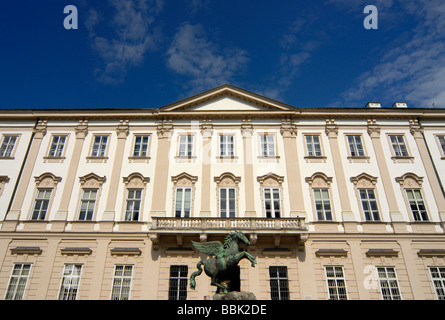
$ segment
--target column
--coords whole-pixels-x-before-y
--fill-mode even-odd
[[[169,167],[171,159],[169,159],[169,154],[171,143],[171,136],[173,128],[172,120],[163,120],[158,124],[157,131],[158,143],[156,157],[156,163],[153,186],[154,185],[152,200],[152,207],[150,213],[153,216],[166,216],[166,199]]]
[[[33,134],[31,145],[26,160],[22,174],[21,174],[19,183],[17,189],[15,193],[13,202],[10,209],[5,218],[5,220],[18,220],[20,216],[23,202],[27,190],[30,182],[32,173],[35,165],[43,137],[46,135],[47,121],[45,120],[40,120],[36,125],[34,129]]]
[[[102,220],[107,221],[115,221],[115,209],[118,189],[120,184],[121,171],[124,154],[126,139],[128,135],[129,131],[128,120],[121,120],[116,130],[117,134],[117,143],[115,155],[113,160],[113,165],[107,197],[107,200],[105,210],[103,214]]]
[[[368,122],[368,133],[371,138],[379,169],[382,181],[383,186],[385,190],[385,194],[388,204],[390,217],[392,222],[398,222],[403,221],[403,218],[398,206],[395,195],[391,178],[383,150],[380,139],[380,133],[381,129],[376,123],[376,119],[369,119]]]
[[[342,209],[342,221],[356,221],[351,207],[348,190],[349,189],[347,185],[343,167],[342,162],[342,155],[341,155],[338,143],[338,126],[335,124],[333,119],[326,119],[326,133],[329,139],[330,147],[333,161],[336,180],[338,190]]]
[[[423,128],[421,127],[416,119],[410,121],[410,131],[413,136],[415,140],[427,175],[433,194],[437,206],[440,219],[443,223],[445,220],[445,199],[443,195],[440,183],[438,178],[425,141],[423,133]]]
[[[202,171],[201,178],[202,176],[201,193],[201,208],[199,213],[200,217],[211,217],[210,204],[211,176],[211,144],[213,132],[213,126],[211,120],[207,123],[204,119],[204,124],[201,125],[201,132],[203,141],[202,156]]]
[[[299,165],[299,159],[296,141],[296,137],[297,131],[295,127],[292,123],[292,120],[282,120],[281,133],[283,138],[285,157],[287,181],[289,193],[290,207],[290,217],[307,217],[307,213],[305,212],[303,192],[302,191],[302,183]]]
[[[75,128],[75,134],[76,138],[74,148],[72,153],[69,167],[64,186],[62,193],[60,205],[58,210],[55,215],[54,220],[59,220],[63,221],[67,220],[69,204],[72,197],[72,193],[79,163],[84,142],[86,137],[88,133],[88,120],[81,120]]]
[[[243,123],[241,127],[241,130],[243,138],[243,149],[244,169],[244,173],[245,181],[244,179],[245,199],[245,217],[256,217],[255,202],[254,191],[254,187],[255,179],[254,181],[253,162],[253,150],[254,150],[252,145],[253,127],[250,122],[250,120],[243,120]]]

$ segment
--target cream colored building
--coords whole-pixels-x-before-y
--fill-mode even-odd
[[[383,109],[379,103],[368,103],[364,108],[297,108],[229,85],[225,85],[157,109],[63,110],[1,110],[0,118],[0,299],[184,299],[199,300],[212,296],[215,291],[205,273],[197,278],[196,290],[189,289],[188,280],[198,261],[207,257],[192,250],[191,241],[221,241],[230,231],[241,230],[247,234],[252,244],[247,249],[259,262],[254,269],[246,259],[240,262],[240,289],[254,293],[258,299],[445,299],[445,196],[445,110],[408,108],[402,102]]]

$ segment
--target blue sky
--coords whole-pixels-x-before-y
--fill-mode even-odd
[[[309,1],[287,0],[274,1],[264,0],[183,0],[19,0],[3,2],[0,12],[0,108],[156,108],[226,83],[299,107],[362,107],[369,101],[380,101],[383,107],[391,107],[395,101],[407,102],[409,107],[445,107],[445,0],[319,0]],[[75,5],[78,10],[78,30],[66,30],[62,24],[66,16],[62,11],[66,5]],[[378,30],[366,30],[362,24],[367,15],[363,11],[366,5],[375,5],[378,10]]]

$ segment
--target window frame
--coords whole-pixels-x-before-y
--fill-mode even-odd
[[[357,189],[360,199],[361,207],[365,221],[372,222],[379,222],[381,221],[379,205],[377,197],[375,188],[359,188]],[[374,196],[374,200],[369,198],[369,193],[371,190]],[[366,194],[367,198],[365,199],[362,198],[362,191],[366,191]],[[371,204],[371,200],[374,204],[375,202],[376,210],[373,210]],[[368,206],[368,210],[365,209],[364,202],[366,202]],[[377,219],[375,215],[375,211],[376,211],[377,217]]]
[[[47,158],[62,158],[65,156],[66,148],[68,141],[68,135],[66,134],[53,134],[50,141],[47,154]],[[60,139],[64,137],[64,140],[61,147],[60,146]],[[55,145],[54,151],[54,154],[52,154],[54,143]],[[57,138],[59,140],[55,143],[55,139]]]
[[[6,159],[10,160],[14,159],[16,150],[21,136],[20,134],[3,134],[2,137],[0,145],[0,159]],[[6,143],[5,140],[7,138],[15,138],[14,142],[12,146],[12,147],[9,147],[10,141]],[[8,150],[8,146],[9,148],[9,152],[7,155],[6,152]],[[2,150],[3,148],[3,154],[1,154]],[[4,147],[5,142],[6,144],[5,146]]]
[[[108,159],[108,154],[109,146],[111,138],[111,135],[106,133],[100,134],[102,133],[97,133],[92,136],[92,137],[90,150],[89,155],[87,158],[88,160],[103,159],[101,160]],[[100,138],[100,140],[98,143],[98,148],[96,152],[95,153],[97,143],[95,138]],[[106,146],[103,148],[103,152],[99,153],[99,152],[102,148],[100,147],[104,145]],[[103,139],[106,138],[106,142],[104,144]]]
[[[134,188],[130,187],[125,189],[126,194],[125,205],[124,221],[130,222],[133,221],[139,221],[141,217],[142,211],[142,201],[144,192],[144,188]],[[138,205],[137,218],[135,218],[135,209],[134,211],[135,206],[133,205],[138,202]],[[139,197],[136,197],[130,198],[130,192],[133,192],[134,194],[139,193]],[[129,211],[129,204],[131,204],[132,202],[133,206],[131,207],[131,211]],[[129,213],[131,214],[131,218],[129,220]]]
[[[192,206],[193,192],[193,188],[190,186],[185,186],[183,187],[176,187],[175,190],[175,201],[174,205],[175,215],[176,218],[190,218],[191,216]],[[188,212],[186,212],[186,206],[185,208],[186,200],[186,191],[189,191],[189,205]],[[182,190],[182,195],[180,201],[180,206],[179,215],[178,212],[178,194],[179,190]]]
[[[85,188],[81,188],[81,193],[80,198],[79,207],[77,215],[77,221],[94,221],[98,199],[99,191],[100,193],[100,188],[92,187],[83,187]],[[85,216],[82,220],[81,217],[82,209],[83,205],[83,201],[87,201],[89,206],[89,204],[92,199],[90,198],[84,198],[85,192],[87,190],[91,192],[92,191],[96,191],[96,197],[95,195],[94,201],[93,210],[91,214],[91,219],[87,219],[88,217],[88,212],[85,212]],[[90,207],[88,206],[87,205],[87,209]]]
[[[4,300],[22,300],[25,296],[27,291],[26,291],[32,270],[32,263],[14,263],[11,270],[8,285],[6,288],[5,293]],[[22,278],[24,278],[25,282],[23,286],[23,290],[21,290],[20,295],[21,296],[17,297],[17,293],[18,287]],[[25,275],[22,274],[24,265],[29,266],[29,268],[27,274]],[[20,269],[20,274],[16,276],[14,274],[16,266],[21,266]],[[14,286],[13,291],[13,293],[9,293],[13,285]],[[14,282],[16,283],[11,283],[13,282],[13,278],[19,278]],[[11,298],[7,297],[11,295]]]
[[[222,187],[218,188],[219,198],[219,216],[222,218],[233,218],[237,216],[237,188],[233,186],[228,186],[230,187]],[[224,190],[226,195],[225,197],[225,201],[223,202],[223,198],[222,191]],[[223,209],[222,206],[224,202],[226,208],[224,210],[225,210],[223,215]],[[230,205],[233,200],[233,210],[232,210]],[[230,194],[233,189],[233,197],[230,196]]]
[[[188,291],[188,265],[170,265],[169,276],[168,300],[186,300]],[[173,276],[173,272],[178,272],[178,277]],[[185,276],[181,273],[185,271]],[[178,271],[174,271],[177,267]],[[185,285],[183,284],[185,280]]]
[[[47,217],[49,213],[51,201],[52,200],[54,188],[42,188],[38,187],[36,191],[32,208],[30,220],[35,221],[42,221],[47,220]],[[44,191],[45,196],[48,191],[49,191],[49,197],[39,198],[40,191]],[[43,217],[41,217],[42,211],[42,203],[46,203],[46,207],[45,212]],[[35,217],[36,212],[36,208],[38,203],[40,203],[40,207],[38,211],[38,215]]]
[[[130,264],[115,264],[112,281],[111,288],[110,300],[130,300],[132,285],[133,283],[134,265]],[[124,274],[127,267],[131,267],[131,272],[130,276]],[[122,275],[117,275],[117,268],[122,266]],[[128,285],[124,285],[125,280],[129,281]],[[118,279],[121,280],[120,284],[116,284]],[[118,291],[117,296],[114,296],[116,292],[114,291]],[[128,288],[128,290],[124,292],[124,288]]]
[[[266,218],[281,218],[283,209],[282,204],[281,187],[277,186],[270,186],[266,187],[263,187],[263,202],[265,213]],[[270,194],[270,195],[269,199],[266,198],[266,190],[268,190]],[[279,200],[275,199],[275,190],[279,191],[278,192],[278,199]],[[277,201],[279,206],[278,211],[276,210],[275,205]],[[269,211],[267,208],[267,204],[268,200],[270,203],[269,206]],[[268,210],[269,212],[270,210],[269,215],[268,214]]]
[[[79,263],[65,263],[62,273],[62,276],[59,288],[58,296],[57,300],[77,300],[77,296],[79,292],[81,279],[82,278],[83,264]],[[67,293],[62,291],[65,290],[65,278],[69,280]],[[80,271],[79,274],[72,274],[75,269],[74,267],[80,267]],[[73,296],[72,289],[74,287],[75,292]],[[70,270],[66,267],[72,267],[72,270]],[[70,274],[65,274],[68,270]],[[77,284],[76,282],[72,283],[77,279]]]
[[[445,300],[445,266],[430,266],[428,267],[431,281],[431,283],[435,292],[436,298],[438,300]],[[438,269],[436,273],[440,274],[437,278],[433,276],[433,272],[432,269]],[[436,285],[436,281],[440,283],[440,287]],[[439,269],[444,269],[440,272]]]
[[[323,151],[321,140],[321,135],[319,134],[314,134],[306,133],[308,134],[304,134],[304,141],[306,148],[305,147],[306,156],[309,157],[314,157],[314,158],[318,157],[322,157],[324,156]],[[319,154],[317,154],[317,150],[315,150],[314,136],[315,137],[316,137],[318,141],[319,150]],[[314,149],[315,153],[310,150],[310,145],[312,150],[313,149]],[[311,141],[309,143],[308,138],[311,137]]]
[[[392,266],[376,266],[378,278],[379,287],[382,299],[383,300],[402,300],[402,292],[401,294],[400,286],[397,275],[396,268]],[[393,294],[391,289],[389,291],[390,295],[390,299],[385,299],[385,296],[389,296],[386,294],[384,294],[383,290],[389,288],[391,288],[391,285],[389,282],[390,280],[395,281],[395,282],[397,286],[393,288],[396,288],[398,292],[399,299],[395,299],[393,298]],[[389,275],[387,270],[391,268],[392,269],[395,276],[394,278],[382,277],[381,278],[381,273],[379,269],[383,269],[384,267],[385,271],[385,275]],[[388,286],[384,288],[382,286],[382,282],[384,282],[385,280],[388,284]]]
[[[329,300],[348,300],[348,292],[346,283],[346,279],[344,269],[344,267],[339,265],[329,265],[324,267],[325,271],[326,283],[327,292]],[[341,276],[337,276],[337,268],[341,268]],[[332,268],[333,278],[328,272],[328,268]],[[343,281],[343,286],[339,286],[339,281]],[[330,285],[330,282],[332,285],[332,281],[335,282],[335,286]],[[344,293],[338,292],[343,288]],[[335,293],[331,293],[331,289],[335,290]]]
[[[330,193],[330,188],[323,187],[317,188],[319,187],[315,188],[312,188],[312,190],[314,202],[315,213],[317,218],[317,221],[329,221],[327,222],[333,221],[333,212]],[[315,193],[316,191],[320,191],[320,195],[323,196],[322,191],[325,190],[328,196],[328,199],[321,198],[322,211],[321,213],[323,216],[321,220],[320,217],[320,212],[318,211],[317,206],[317,200],[321,200],[316,198],[316,194]],[[325,208],[325,202],[326,200],[329,205],[330,217],[330,219],[327,219]]]
[[[259,148],[259,157],[262,158],[278,158],[278,155],[276,134],[272,132],[263,132],[258,134],[259,140],[258,138]],[[264,141],[266,146],[264,149]]]
[[[151,140],[151,135],[149,134],[134,134],[134,136],[132,148],[131,158],[137,158],[135,159],[142,158],[148,158],[149,156]],[[137,140],[140,136],[141,139],[139,151],[136,155],[136,149],[138,144]],[[143,153],[144,147],[143,149],[144,144],[146,146],[145,153],[144,155]],[[146,137],[147,141],[145,142],[143,141]]]
[[[235,134],[231,134],[221,133],[219,136],[219,142],[218,140],[219,148],[219,156],[222,157],[234,158],[235,156]],[[231,140],[232,141],[223,141],[228,139],[230,136]]]
[[[195,134],[191,133],[180,133],[178,136],[178,146],[177,157],[182,158],[190,158],[195,157]],[[185,141],[182,141],[185,136]]]
[[[287,266],[269,266],[269,285],[271,297],[271,300],[290,300],[289,283],[288,270]],[[280,270],[285,270],[285,276],[281,277],[280,274]],[[277,276],[272,276],[275,275]]]
[[[430,221],[429,218],[428,212],[421,188],[404,188],[405,193],[409,208],[413,221],[418,222],[426,222]],[[412,200],[415,204],[418,212],[417,214],[419,215],[416,219],[416,213],[413,211]],[[421,208],[420,210],[418,203],[421,201],[424,208],[423,212],[421,212]],[[419,200],[415,196],[415,191],[418,191],[421,197]],[[412,192],[414,199],[410,199],[409,194],[408,196],[408,191]]]

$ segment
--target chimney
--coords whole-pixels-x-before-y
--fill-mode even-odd
[[[395,108],[407,108],[407,104],[404,102],[395,102],[392,107]]]
[[[381,108],[381,106],[380,102],[369,102],[366,104],[366,108]]]

